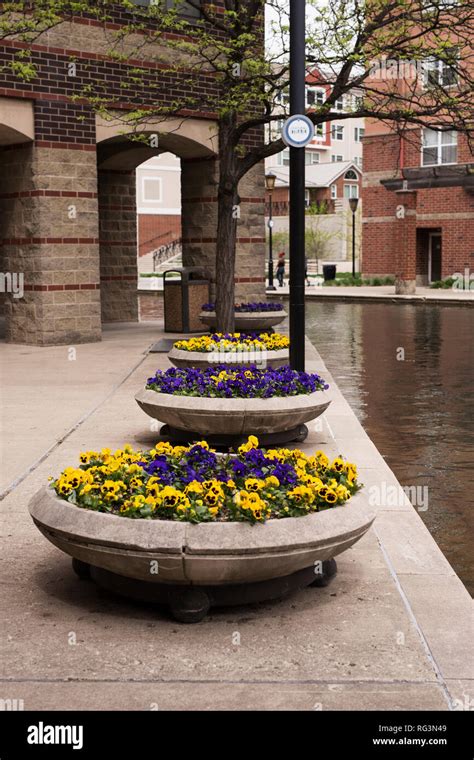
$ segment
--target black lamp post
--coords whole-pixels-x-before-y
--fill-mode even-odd
[[[276,290],[273,281],[274,274],[273,263],[273,239],[272,235],[273,231],[272,198],[272,194],[275,187],[276,175],[272,172],[268,172],[265,176],[265,184],[266,190],[269,196],[269,218],[268,222],[269,234],[269,248],[268,271],[268,290]]]
[[[300,147],[290,147],[289,236],[290,260],[290,281],[289,285],[290,297],[290,364],[293,369],[303,371],[305,367],[305,150]],[[290,114],[305,114],[305,0],[290,0]]]
[[[352,275],[355,279],[355,221],[356,213],[358,205],[358,198],[350,198],[349,203],[352,214]]]

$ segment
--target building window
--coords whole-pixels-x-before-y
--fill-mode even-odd
[[[337,186],[336,184],[332,184],[330,187],[331,195],[331,199],[337,199]]]
[[[365,129],[360,127],[355,127],[354,130],[354,138],[356,142],[361,142],[363,137],[365,133]]]
[[[335,140],[342,141],[344,138],[344,126],[340,125],[334,125],[333,123],[331,130],[332,139]]]
[[[331,157],[331,162],[342,162],[343,160],[343,155],[339,154],[333,154]]]
[[[458,81],[457,63],[459,56],[459,52],[456,48],[451,51],[447,51],[447,58],[452,60],[441,60],[434,57],[427,58],[423,64],[423,81],[425,86],[439,86],[444,88],[448,88],[457,85]]]
[[[277,103],[281,105],[285,106],[289,105],[290,98],[289,96],[289,92],[287,91],[282,91],[277,94],[276,99]]]
[[[161,178],[153,177],[143,177],[142,182],[142,192],[143,202],[151,202],[158,203],[162,201],[162,182]]]
[[[353,198],[358,198],[359,196],[359,189],[357,184],[344,184],[344,198],[348,199]]]
[[[362,168],[362,166],[363,160],[361,156],[357,156],[353,159],[355,164],[360,168]]]
[[[324,123],[320,123],[316,125],[315,126],[315,137],[320,138],[324,138],[325,132],[325,127]]]
[[[343,111],[344,109],[344,99],[342,96],[336,100],[334,104],[334,106],[335,110],[339,111]]]
[[[445,164],[453,164],[457,163],[457,133],[453,130],[441,132],[427,128],[423,129],[422,146],[422,166],[427,166]]]
[[[175,8],[180,15],[199,18],[201,14],[199,9],[190,4],[185,0],[132,0],[132,3],[138,6],[146,7],[162,5],[164,9],[169,10]],[[193,4],[198,5],[198,1]]]
[[[305,150],[305,164],[307,165],[318,164],[320,161],[320,157],[319,153],[311,150],[307,150],[306,152]]]
[[[280,119],[271,122],[268,126],[268,133],[271,139],[280,139],[281,133],[284,123],[284,119]]]
[[[278,165],[289,166],[290,160],[290,156],[289,149],[285,149],[277,155],[277,163]]]
[[[354,170],[350,169],[351,170],[348,170],[344,176],[346,180],[352,180],[357,181],[358,179],[356,172]]]
[[[307,189],[305,189],[305,206],[308,207],[310,206],[310,191]]]
[[[323,89],[317,88],[308,87],[306,90],[306,102],[308,107],[318,107],[324,104],[325,98],[325,92]]]

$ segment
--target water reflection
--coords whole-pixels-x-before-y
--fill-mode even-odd
[[[420,515],[457,573],[474,594],[474,558],[469,544],[474,532],[474,349],[473,345],[474,310],[463,307],[356,303],[310,302],[307,306],[307,334],[320,352],[326,364],[366,430],[403,485],[429,486],[429,509]]]

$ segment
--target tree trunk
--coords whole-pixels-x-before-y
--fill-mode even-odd
[[[219,131],[219,175],[218,198],[218,218],[216,244],[216,309],[217,331],[222,332],[234,332],[235,326],[235,315],[234,311],[235,301],[235,271],[238,204],[239,200],[238,196],[236,163],[234,138],[235,117],[231,115],[221,120]]]

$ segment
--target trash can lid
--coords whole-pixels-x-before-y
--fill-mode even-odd
[[[199,275],[203,279],[208,279],[208,277],[205,268],[201,267],[174,267],[176,268],[165,270],[163,273],[163,278],[165,278],[167,274],[172,273],[177,273],[181,275],[182,280],[192,279],[193,274]]]

